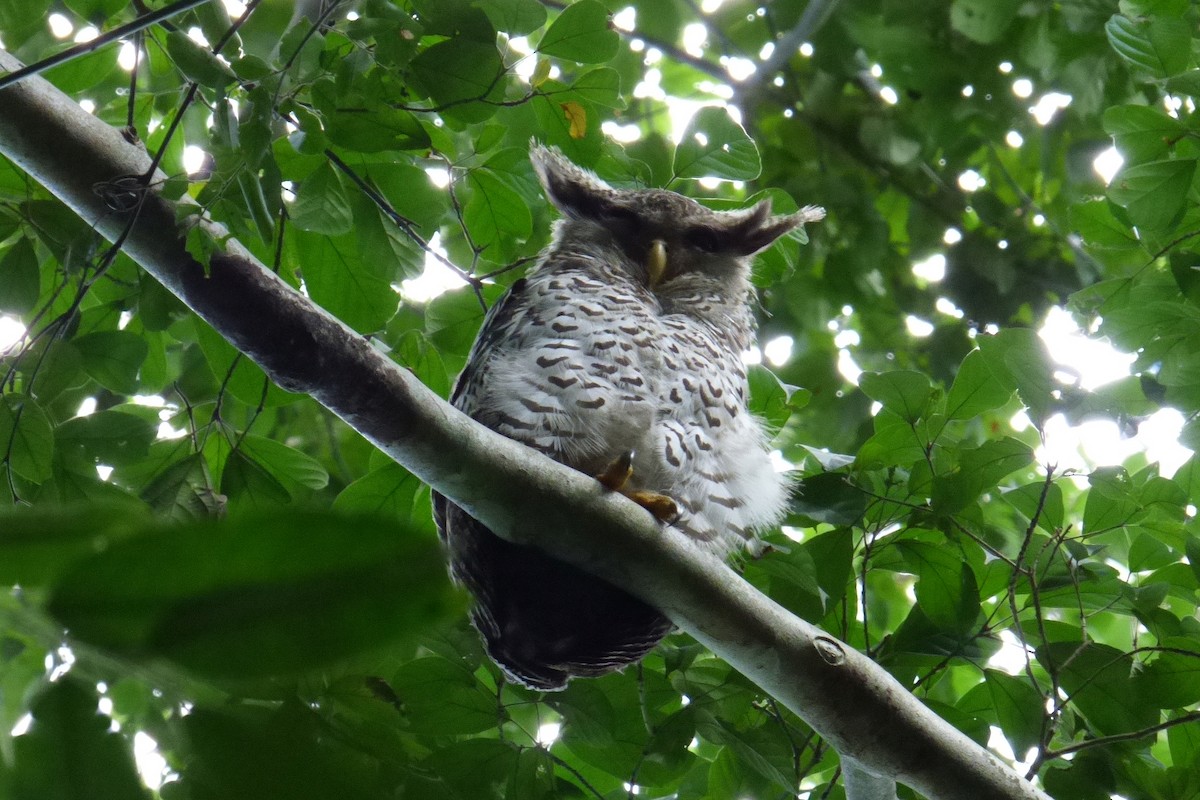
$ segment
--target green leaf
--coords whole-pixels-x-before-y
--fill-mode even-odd
[[[1105,131],[1112,135],[1117,148],[1130,166],[1165,156],[1176,141],[1184,135],[1185,129],[1181,122],[1165,114],[1162,110],[1142,105],[1113,106],[1105,111],[1103,119]]]
[[[31,708],[32,723],[27,734],[10,739],[13,755],[10,798],[118,798],[133,800],[152,796],[139,778],[130,748],[125,738],[110,729],[111,721],[98,711],[98,696],[93,686],[69,678],[47,685]]]
[[[463,218],[475,245],[484,251],[498,244],[500,240],[515,237],[522,239],[528,238],[532,231],[532,218],[528,206],[518,193],[511,188],[492,171],[487,169],[477,169],[468,172],[467,181],[470,191],[463,212]]]
[[[69,568],[52,593],[48,609],[80,639],[128,658],[167,658],[207,677],[247,679],[313,670],[365,651],[384,650],[459,608],[448,583],[437,542],[415,535],[387,518],[275,511],[219,523],[199,522],[163,529],[148,528],[141,536],[116,543]]]
[[[45,31],[45,21],[53,0],[1,0],[0,5],[0,30],[6,31],[6,40],[11,36],[15,43],[22,41],[35,30]]]
[[[764,742],[754,734],[754,729],[744,731],[725,720],[707,718],[700,721],[697,726],[698,731],[705,740],[721,745],[733,753],[742,764],[760,777],[768,781],[773,794],[782,790],[788,791],[792,781],[789,777],[790,770],[784,764],[771,759],[763,746]]]
[[[1159,710],[1143,697],[1135,673],[1132,656],[1107,645],[1075,642],[1053,642],[1038,648],[1038,659],[1044,664],[1053,663],[1063,690],[1069,695],[1072,707],[1079,711],[1098,734],[1110,735],[1145,729],[1159,722]]]
[[[607,8],[597,0],[579,0],[564,9],[550,26],[536,48],[540,54],[573,60],[582,63],[600,63],[612,59],[619,46],[619,34],[611,28]]]
[[[901,541],[896,543],[910,569],[918,578],[915,590],[917,600],[928,619],[939,627],[958,633],[967,633],[975,627],[981,610],[979,592],[973,572],[956,549],[925,542]]]
[[[746,370],[750,391],[750,410],[765,422],[768,433],[772,435],[781,430],[794,410],[806,404],[811,393],[806,390],[783,383],[771,370],[761,365],[752,365]]]
[[[114,410],[106,410],[82,417],[76,417],[60,425],[55,432],[56,443],[62,455],[90,464],[103,464],[114,466],[139,461],[148,455],[150,446],[157,434],[157,426],[143,418],[130,413]]]
[[[898,370],[885,373],[863,373],[859,380],[859,386],[866,395],[911,424],[922,417],[928,407],[933,389],[928,378],[924,374],[908,370]]]
[[[396,277],[397,264],[387,260],[365,260],[361,258],[356,236],[352,233],[337,237],[330,237],[302,231],[294,231],[297,253],[309,295],[313,300],[352,328],[362,333],[371,333],[381,329],[394,314],[399,302],[399,295],[391,286]]]
[[[1045,700],[1035,686],[1031,685],[1027,676],[1016,677],[994,670],[985,670],[982,690],[986,693],[995,712],[995,718],[1015,753],[1024,753],[1040,743],[1045,719]]]
[[[1189,65],[1191,49],[1191,27],[1187,21],[1181,18],[1159,17],[1133,20],[1118,14],[1112,16],[1104,26],[1110,45],[1123,58],[1131,64],[1147,72],[1154,78],[1166,78],[1184,71]]]
[[[1167,91],[1173,94],[1185,94],[1195,98],[1200,96],[1200,69],[1190,69],[1184,72],[1167,79],[1164,86]]]
[[[439,657],[425,657],[410,661],[401,667],[392,682],[392,687],[403,703],[408,721],[414,730],[427,735],[455,735],[476,733],[495,728],[497,721],[496,699],[484,690],[469,670],[460,665]]]
[[[55,581],[61,573],[78,561],[85,558],[125,537],[136,534],[147,521],[146,510],[131,499],[122,503],[90,503],[85,506],[54,506],[8,509],[0,513],[0,582],[8,585],[19,584],[28,588],[45,586]]]
[[[40,268],[32,240],[27,238],[21,238],[12,245],[0,260],[0,312],[8,312],[19,315],[29,311],[37,304],[40,291]]]
[[[973,350],[964,358],[948,394],[946,404],[946,416],[951,419],[970,419],[984,412],[1004,406],[1011,398],[1014,391],[1012,385],[1007,385],[996,376],[996,372],[987,364],[987,356],[980,350]]]
[[[1020,398],[1027,408],[1036,425],[1042,425],[1053,412],[1057,404],[1055,396],[1056,384],[1052,378],[1054,367],[1044,346],[1036,331],[1026,328],[1008,328],[993,336],[982,336],[976,341],[985,356],[985,362],[1002,384],[1015,386]]]
[[[430,146],[430,137],[413,113],[401,109],[384,107],[365,114],[355,110],[335,108],[325,114],[326,126],[325,131],[334,144],[359,153],[375,153],[399,150],[420,150]],[[308,138],[315,138],[319,144],[320,129],[305,129]]]
[[[249,790],[257,800],[328,800],[332,798],[353,798],[357,800],[385,800],[390,793],[380,785],[381,762],[346,741],[346,729],[354,720],[338,718],[336,735],[332,732],[330,719],[324,715],[327,700],[322,696],[319,711],[309,707],[285,690],[283,703],[277,700],[259,705],[243,702],[231,702],[212,707],[197,706],[169,730],[184,742],[177,752],[186,752],[188,761],[179,788],[211,799],[244,797]],[[378,725],[376,742],[385,748],[387,727]]]
[[[221,509],[216,493],[212,488],[203,454],[186,452],[184,455],[161,470],[147,483],[140,493],[140,497],[164,518],[182,522],[217,514]]]
[[[1196,159],[1174,159],[1140,164],[1121,171],[1108,187],[1109,197],[1116,203],[1125,208],[1134,224],[1152,230],[1162,230],[1171,225],[1181,214],[1196,170]]]
[[[30,399],[16,394],[0,396],[0,447],[5,451],[8,464],[14,473],[34,483],[41,483],[50,479],[53,473],[54,435],[49,418],[37,403]]]
[[[350,200],[355,216],[355,231],[360,261],[364,263],[391,263],[398,266],[402,278],[416,278],[423,273],[425,262],[425,252],[412,237],[374,203],[360,194],[354,194]]]
[[[1033,460],[1033,453],[1029,446],[1011,437],[989,441],[979,447],[965,450],[960,454],[958,466],[948,475],[938,475],[933,485],[932,500],[935,509],[940,513],[954,513],[965,508],[982,494],[998,485],[999,481],[1013,472],[1029,465]]]
[[[676,178],[695,178],[712,177],[733,180],[752,180],[760,174],[762,167],[758,149],[742,127],[730,117],[727,109],[717,106],[705,106],[694,115],[683,133],[674,155],[673,171]]]
[[[433,345],[422,331],[413,329],[405,333],[393,350],[393,359],[412,371],[424,385],[443,398],[448,398],[452,388],[452,378],[438,348]]]
[[[545,7],[537,0],[477,0],[476,5],[483,10],[497,30],[503,31],[511,36],[520,36],[533,32],[544,25],[547,17]]]
[[[1175,637],[1161,641],[1161,646],[1168,649],[1158,654],[1135,678],[1140,693],[1158,708],[1166,709],[1183,708],[1200,701],[1200,645],[1193,638]]]
[[[267,471],[294,497],[301,494],[303,489],[318,490],[325,488],[329,482],[329,475],[320,462],[305,453],[275,440],[248,433],[240,439],[241,452]]]
[[[449,743],[433,752],[425,763],[447,787],[457,793],[451,796],[467,798],[480,798],[505,796],[520,797],[528,795],[507,795],[495,794],[497,787],[508,782],[517,770],[520,751],[514,743],[494,739],[476,738]],[[527,752],[535,752],[539,748],[530,748]]]
[[[465,38],[446,40],[433,45],[417,56],[411,64],[414,76],[434,102],[445,109],[445,113],[468,122],[480,122],[493,115],[496,106],[488,105],[502,99],[504,86],[504,67],[501,57],[494,44]]]
[[[1097,470],[1089,476],[1091,490],[1087,494],[1083,515],[1083,529],[1089,536],[1129,524],[1138,518],[1139,505],[1129,494],[1128,478],[1120,468],[1115,470]]]
[[[110,53],[101,48],[92,53],[83,55],[46,70],[44,77],[65,93],[74,94],[98,87],[115,72],[117,63]]]
[[[1033,520],[1036,516],[1038,527],[1052,534],[1062,527],[1064,520],[1064,505],[1062,489],[1056,482],[1047,486],[1044,480],[1026,484],[1018,488],[1004,493],[1003,498],[1027,518]]]
[[[1000,41],[1011,24],[1021,3],[1017,0],[954,0],[950,8],[950,20],[953,28],[971,40],[983,44],[990,44]]]
[[[620,75],[616,70],[610,67],[605,66],[590,70],[579,77],[571,84],[570,92],[594,104],[615,109],[623,109],[627,106],[620,93],[621,84]]]
[[[790,513],[798,516],[809,525],[824,523],[841,526],[849,526],[861,523],[870,496],[851,481],[846,474],[827,472],[809,476],[802,480],[793,495],[789,509]]]
[[[215,89],[223,88],[236,80],[233,71],[209,49],[196,43],[180,28],[167,32],[167,50],[171,58],[188,79],[203,86]]]
[[[926,445],[913,425],[895,413],[885,409],[874,416],[875,433],[860,447],[854,463],[860,468],[869,469],[885,466],[907,466],[924,458]]]
[[[331,236],[335,236],[350,232],[355,227],[355,219],[349,205],[341,177],[331,164],[327,162],[319,167],[300,184],[296,194],[296,199],[290,210],[290,217],[294,224],[302,230]]]
[[[84,370],[102,386],[118,394],[129,395],[135,394],[139,391],[138,372],[149,351],[147,341],[133,332],[122,330],[93,332],[76,338],[72,342],[82,357]]]
[[[1071,227],[1079,233],[1089,247],[1122,250],[1136,249],[1142,246],[1131,227],[1114,217],[1109,199],[1097,199],[1071,206],[1069,219]]]
[[[221,473],[220,490],[236,508],[246,507],[264,510],[290,502],[291,496],[281,480],[267,467],[239,448],[228,454]]]
[[[408,519],[412,513],[416,495],[423,485],[418,479],[401,466],[393,462],[389,462],[383,466],[370,472],[354,481],[339,493],[333,504],[334,510],[345,513],[368,513],[400,520]]]
[[[425,328],[430,340],[444,353],[466,356],[484,319],[485,311],[479,299],[469,286],[460,289],[443,293],[428,304],[425,313]],[[485,299],[489,293],[494,297],[501,290],[494,286],[484,287]]]

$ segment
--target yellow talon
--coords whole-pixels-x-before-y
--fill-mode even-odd
[[[633,473],[632,462],[634,454],[631,450],[620,455],[600,473],[595,476],[600,483],[610,490],[619,492],[650,512],[658,521],[669,523],[676,519],[679,515],[678,507],[674,500],[668,496],[650,491],[629,489],[626,486]]]

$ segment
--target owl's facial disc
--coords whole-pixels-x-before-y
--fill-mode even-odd
[[[665,241],[661,239],[656,239],[652,241],[646,257],[646,264],[649,288],[653,290],[661,281],[665,274],[668,266],[667,247]]]

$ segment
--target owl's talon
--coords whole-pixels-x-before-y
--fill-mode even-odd
[[[668,496],[651,491],[627,489],[626,485],[633,473],[632,461],[634,456],[633,451],[626,451],[621,454],[599,474],[595,475],[596,480],[610,490],[619,492],[647,510],[659,521],[670,524],[679,517],[679,510],[674,500]]]
[[[677,520],[680,514],[677,504],[671,497],[653,492],[639,490],[627,493],[626,496],[648,511],[660,522],[670,524]]]
[[[594,476],[598,481],[607,488],[613,491],[622,491],[633,473],[632,462],[634,455],[633,451],[626,451],[621,454],[600,473]]]

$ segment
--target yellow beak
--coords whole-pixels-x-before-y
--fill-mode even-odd
[[[655,239],[648,250],[646,263],[649,287],[653,289],[659,284],[666,272],[668,263],[666,242],[660,239]]]

